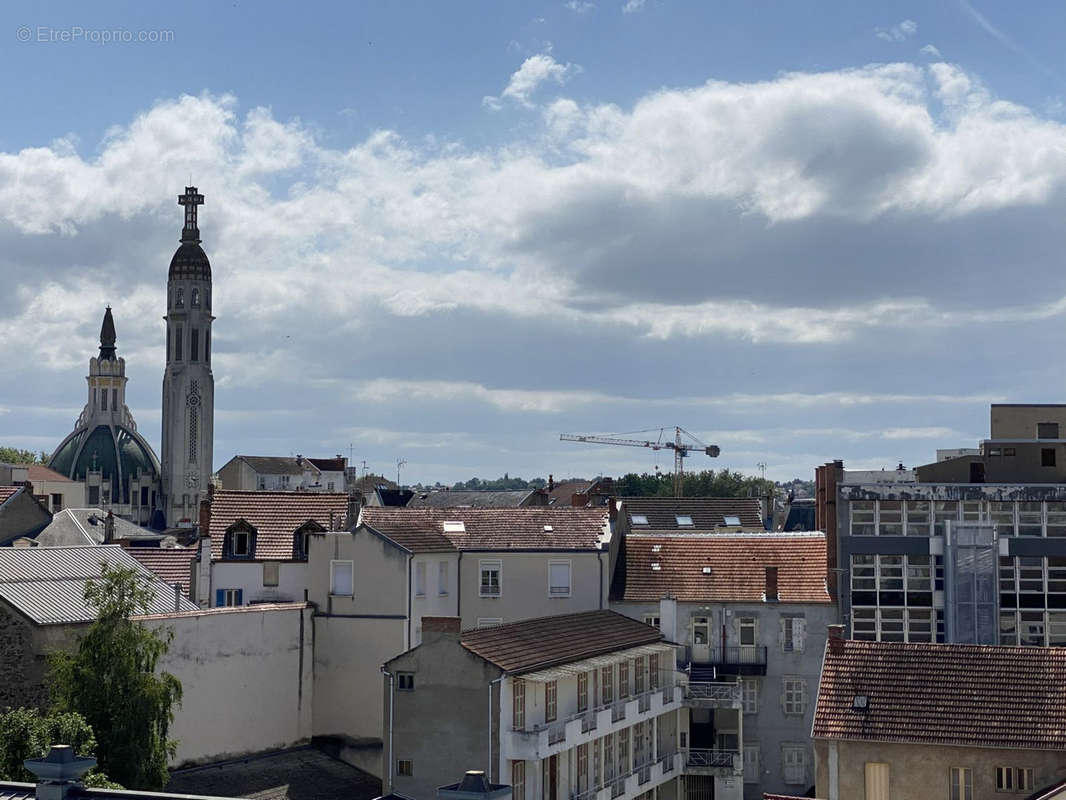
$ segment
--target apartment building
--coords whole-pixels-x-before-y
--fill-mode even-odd
[[[528,618],[606,608],[609,528],[603,509],[579,508],[395,508],[366,506],[360,512],[359,523],[411,552],[411,616],[414,626],[409,646],[419,643],[421,616],[460,616],[464,628],[486,627]]]
[[[826,540],[823,533],[771,533],[765,532],[692,534],[649,532],[631,533],[615,543],[622,549],[612,584],[610,608],[661,628],[668,640],[678,643],[678,669],[686,675],[686,700],[710,692],[725,693],[716,683],[731,685],[739,701],[734,707],[689,705],[689,755],[708,749],[710,758],[723,763],[733,753],[743,764],[744,797],[753,800],[768,792],[799,795],[814,783],[813,751],[809,734],[827,624],[836,621],[836,610],[826,590]]]
[[[684,763],[683,687],[674,683],[673,650],[657,629],[607,610],[526,620],[486,629],[461,632],[459,618],[423,618],[423,644],[392,659],[383,666],[385,763],[384,790],[411,797],[428,797],[454,773],[455,764],[484,765],[488,780],[511,785],[515,800],[681,798]],[[719,767],[708,765],[697,769],[711,773]],[[719,792],[716,798],[740,797]]]
[[[835,474],[822,476],[826,486],[834,485],[841,617],[852,638],[887,641],[946,642],[1048,646],[1066,645],[1066,486],[1060,430],[1066,430],[1066,406],[992,405],[991,438],[982,442],[977,456],[970,453],[916,467],[917,482],[874,483],[850,480],[841,467],[829,464]]]
[[[843,625],[829,633],[812,731],[817,757],[817,796],[829,800],[851,800],[864,797],[903,800],[998,800],[1013,797],[1031,800],[1060,797],[1066,776],[1066,706],[1060,689],[1066,680],[1066,649],[843,640]]]
[[[339,454],[331,458],[309,458],[299,455],[289,457],[236,455],[217,472],[223,489],[250,491],[301,491],[334,493],[346,492],[346,479],[347,459]]]

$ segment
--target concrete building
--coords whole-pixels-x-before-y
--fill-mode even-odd
[[[869,799],[922,800],[939,797],[963,800],[995,800],[1006,796],[1044,798],[1061,795],[1066,769],[1066,711],[1061,688],[1066,679],[1066,649],[1010,647],[844,640],[842,626],[829,634],[812,733],[816,750],[817,796],[831,800]]]
[[[527,618],[605,608],[609,581],[607,544],[610,534],[605,513],[599,509],[538,507],[497,509],[468,508],[427,509],[363,507],[359,523],[411,551],[411,619],[415,628],[410,632],[409,647],[419,642],[421,616],[461,616],[463,628],[486,627]]]
[[[658,630],[610,611],[595,611],[522,621],[460,634],[459,618],[424,618],[424,643],[390,660],[384,665],[385,749],[385,790],[413,797],[428,797],[455,773],[455,764],[483,765],[490,781],[510,784],[515,800],[593,798],[679,797],[684,760],[682,752],[682,688],[674,683],[673,652]]]
[[[29,484],[33,495],[45,509],[54,514],[68,507],[84,507],[86,498],[85,485],[60,474],[41,464],[0,464],[0,486],[19,486]]]
[[[236,455],[217,472],[222,488],[229,490],[254,491],[295,491],[341,493],[346,491],[345,475],[347,459],[339,455],[327,459],[306,458],[302,455],[288,457]]]
[[[220,490],[211,492],[201,509],[200,529],[209,535],[201,543],[200,569],[202,573],[210,551],[209,573],[197,582],[197,601],[204,606],[236,606],[266,602],[304,601],[309,584],[307,570],[308,547],[311,534],[344,526],[351,511],[348,495],[339,493],[241,491]]]
[[[689,747],[743,756],[744,797],[753,800],[766,792],[801,794],[814,783],[814,760],[809,735],[827,625],[836,621],[836,611],[825,586],[826,541],[823,533],[724,533],[720,534],[632,533],[615,542],[621,550],[612,585],[611,609],[661,628],[668,640],[679,644],[678,669],[687,674],[690,688],[697,693],[710,681],[731,681],[738,699],[735,708],[690,708]]]
[[[835,511],[842,620],[852,638],[892,641],[1044,645],[1066,645],[1066,475],[1060,469],[1058,426],[1066,424],[1066,406],[997,406],[992,406],[992,438],[982,443],[981,456],[969,455],[917,467],[918,483],[849,483],[845,473],[836,477]]]

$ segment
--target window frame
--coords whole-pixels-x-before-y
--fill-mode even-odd
[[[558,680],[554,680],[545,682],[545,722],[548,723],[555,721],[558,715]]]
[[[806,714],[808,706],[807,680],[800,676],[791,676],[787,675],[782,677],[782,713],[788,716],[802,716]]]
[[[449,563],[446,559],[438,562],[438,596],[444,597],[449,595],[450,589],[450,572]]]
[[[972,768],[966,767],[949,767],[949,800],[973,800],[973,772]]]
[[[806,745],[794,743],[782,743],[781,748],[782,780],[785,784],[794,785],[807,783],[807,776],[808,754]],[[797,756],[797,763],[789,764],[789,754]],[[796,773],[789,773],[790,766],[793,770],[799,770],[799,775],[797,779]]]
[[[526,688],[525,681],[518,679],[513,679],[512,688],[512,729],[518,731],[524,730],[525,726],[526,710]]]
[[[489,599],[498,599],[502,597],[502,580],[503,566],[502,559],[483,559],[479,561],[479,597]],[[496,572],[496,592],[486,592],[485,573]],[[491,590],[492,584],[490,579],[489,587]]]
[[[330,589],[329,593],[331,597],[355,597],[354,574],[354,561],[349,559],[330,559]],[[350,578],[350,592],[346,593],[337,591],[336,571],[338,567],[342,567],[347,564]]]
[[[415,673],[411,671],[397,671],[397,691],[403,691],[410,692],[415,690]]]
[[[548,563],[548,598],[554,598],[565,599],[572,597],[572,560],[568,559],[551,559]],[[553,568],[564,567],[566,568],[567,581],[565,591],[556,591],[557,587],[553,585]],[[563,589],[560,585],[559,589]]]
[[[399,777],[413,777],[413,761],[410,759],[398,759],[397,764],[396,775]]]
[[[426,561],[416,561],[414,567],[414,593],[415,597],[425,598],[426,593]]]
[[[748,715],[753,715],[758,713],[759,707],[759,697],[760,683],[758,678],[745,677],[741,679],[741,689],[742,713]]]

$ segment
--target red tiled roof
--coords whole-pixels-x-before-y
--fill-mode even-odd
[[[360,521],[412,551],[435,551],[441,549],[468,550],[599,550],[599,537],[603,534],[605,515],[602,510],[590,509],[532,507],[496,509],[474,508],[453,508],[449,509],[373,507],[367,506],[362,509]],[[443,524],[447,522],[463,522],[465,532],[446,531]]]
[[[631,528],[635,531],[643,527],[655,530],[712,530],[725,525],[725,515],[737,516],[744,528],[764,529],[759,498],[742,497],[732,498],[685,498],[629,497],[623,499],[625,512],[630,515]],[[647,516],[648,526],[632,525],[631,517],[633,513]],[[693,527],[679,527],[676,518],[679,514],[692,517]]]
[[[24,487],[20,486],[0,486],[0,504],[4,503],[12,496]]]
[[[256,541],[254,558],[272,560],[293,560],[293,533],[311,519],[329,531],[331,524],[331,513],[334,527],[342,523],[347,513],[348,497],[342,493],[241,491],[235,490],[221,490],[215,492],[212,500],[209,532],[212,539],[212,558],[217,560],[223,558],[223,542],[225,531],[238,520],[243,519],[256,528]]]
[[[812,734],[816,738],[1046,750],[1066,750],[1066,704],[1061,691],[1066,682],[1066,649],[1058,648],[901,643],[830,639],[826,648]],[[855,696],[866,696],[869,708],[864,712],[852,708]]]
[[[196,549],[190,548],[129,547],[125,551],[160,578],[170,585],[180,584],[184,595],[191,598],[190,588],[192,565],[196,556]]]
[[[634,602],[656,602],[668,592],[682,602],[763,602],[767,565],[778,568],[778,594],[780,603],[830,603],[831,599],[826,590],[826,540],[822,533],[767,533],[763,534],[645,535],[631,534],[626,537],[624,568],[618,572],[612,591],[615,599]],[[710,567],[710,574],[704,574],[704,567]]]
[[[43,465],[37,464],[28,465],[27,475],[29,480],[34,481],[65,482],[69,482],[74,483],[75,481]]]
[[[489,628],[470,630],[461,633],[460,643],[467,649],[509,673],[518,674],[581,660],[607,653],[662,641],[662,635],[656,628],[609,610],[599,610],[531,619]]]

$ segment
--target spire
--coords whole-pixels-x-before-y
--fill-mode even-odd
[[[200,239],[197,221],[197,206],[204,203],[204,196],[198,192],[196,187],[186,187],[183,195],[178,196],[178,203],[185,208],[185,220],[180,241],[200,243]]]
[[[116,333],[110,305],[109,304],[106,308],[100,332],[100,347],[99,358],[102,360],[114,360],[116,357]]]

